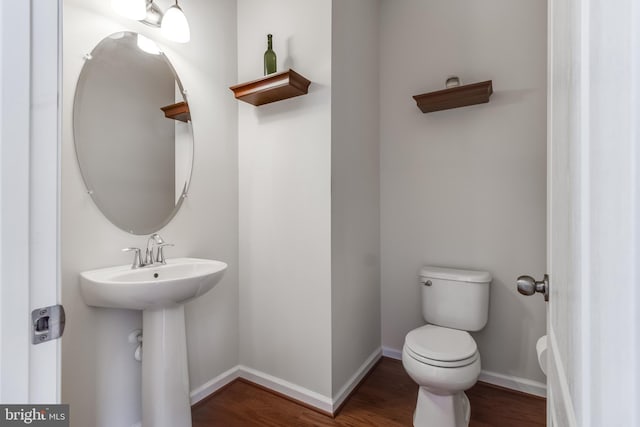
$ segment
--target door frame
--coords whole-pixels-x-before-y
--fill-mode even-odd
[[[60,353],[61,347],[59,339],[36,345],[31,345],[31,310],[60,303],[59,230],[61,111],[61,22],[62,0],[8,1],[0,3],[0,289],[0,403],[59,403],[61,399]]]

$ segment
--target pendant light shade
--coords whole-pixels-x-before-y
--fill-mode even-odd
[[[146,14],[146,0],[111,0],[111,5],[114,10],[120,15],[130,19],[137,20],[141,20],[145,18]]]
[[[176,4],[170,7],[165,13],[161,23],[161,31],[164,37],[175,42],[182,43],[187,43],[190,39],[190,29],[186,17],[176,1]]]

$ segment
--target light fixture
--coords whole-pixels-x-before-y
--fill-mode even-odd
[[[151,0],[146,0],[146,16],[140,22],[149,26],[159,28],[162,20],[163,16],[162,10]]]
[[[182,43],[187,43],[190,39],[190,30],[188,22],[182,10],[179,6],[177,0],[176,0],[176,4],[170,7],[165,13],[161,23],[161,31],[164,37],[175,42]]]
[[[114,10],[119,14],[130,19],[141,20],[145,18],[147,11],[147,4],[146,0],[111,0],[111,5]]]
[[[145,24],[156,28],[160,27],[164,37],[172,41],[180,43],[187,43],[190,39],[190,28],[186,17],[178,4],[178,0],[163,14],[162,10],[155,4],[153,0],[111,0],[111,5],[114,10],[121,15],[131,19],[137,20]]]

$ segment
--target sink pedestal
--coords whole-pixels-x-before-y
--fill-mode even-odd
[[[191,427],[191,413],[184,312],[184,304],[164,308],[143,310],[142,402],[142,427]]]
[[[184,311],[184,303],[200,296],[212,289],[221,279],[227,267],[225,262],[194,258],[175,258],[161,264],[132,269],[130,264],[87,271],[80,274],[80,289],[86,305],[98,307],[143,310],[142,399],[142,427],[192,427],[191,414]]]

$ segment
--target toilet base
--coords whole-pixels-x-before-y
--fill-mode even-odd
[[[461,392],[451,395],[437,395],[430,392],[424,387],[419,388],[417,402],[413,422],[413,427],[468,427],[470,418],[470,403],[465,393]]]

